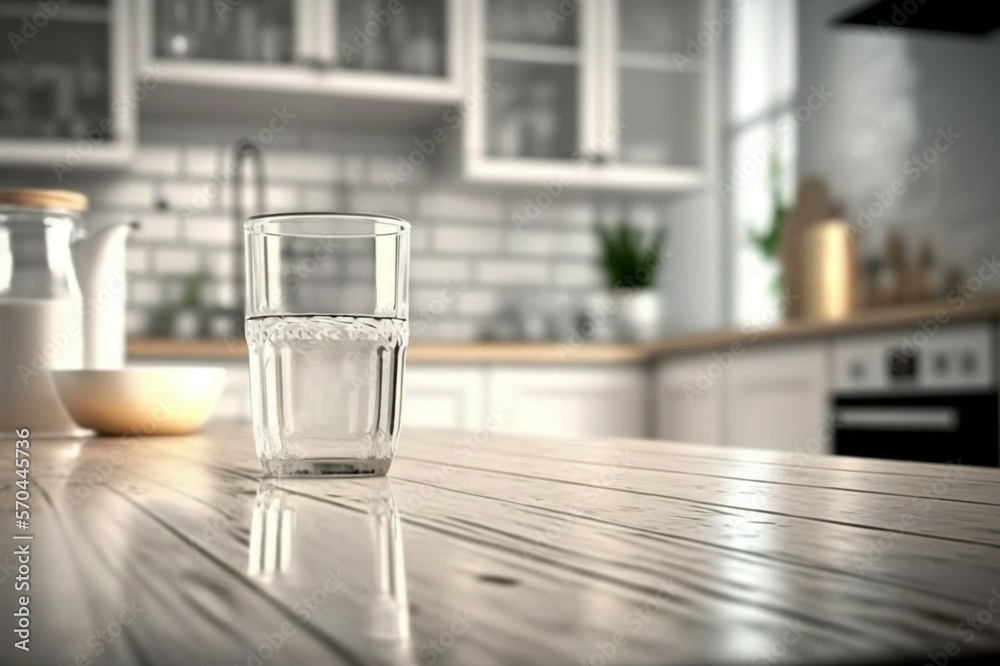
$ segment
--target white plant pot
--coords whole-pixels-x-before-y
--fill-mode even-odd
[[[197,338],[200,332],[200,314],[194,310],[181,310],[176,315],[173,326],[174,337],[181,339],[192,339]]]
[[[657,337],[660,331],[661,311],[660,296],[656,289],[640,289],[622,293],[619,309],[619,334],[623,339],[645,341]]]

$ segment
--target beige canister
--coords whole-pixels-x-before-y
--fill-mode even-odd
[[[847,318],[855,311],[857,300],[857,276],[855,250],[850,228],[842,219],[829,219],[808,225],[803,233],[801,243],[801,268],[802,288],[801,311],[803,318],[817,320],[837,320]]]

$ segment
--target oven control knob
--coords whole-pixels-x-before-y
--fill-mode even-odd
[[[938,375],[944,375],[947,373],[949,364],[949,359],[947,355],[942,352],[935,357],[934,365],[935,371]]]
[[[967,374],[974,374],[978,364],[976,355],[971,352],[966,352],[962,357],[962,369]]]
[[[850,365],[849,372],[850,378],[854,380],[859,380],[864,379],[866,372],[866,365],[861,360],[856,360]]]

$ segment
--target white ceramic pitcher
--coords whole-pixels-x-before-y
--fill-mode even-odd
[[[15,429],[29,428],[33,436],[80,434],[79,430],[62,406],[48,371],[55,369],[115,369],[125,365],[125,239],[134,223],[118,223],[81,238],[78,223],[88,204],[84,194],[58,190],[0,189],[0,437],[12,436]]]

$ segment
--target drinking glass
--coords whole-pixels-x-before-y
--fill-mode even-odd
[[[385,475],[393,459],[399,436],[403,374],[408,338],[409,223],[401,219],[369,214],[291,213],[251,217],[245,222],[246,256],[246,339],[249,350],[252,425],[257,454],[268,475]]]

